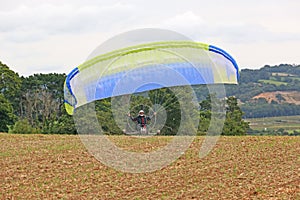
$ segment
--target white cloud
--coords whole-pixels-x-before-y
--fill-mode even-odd
[[[109,31],[119,24],[119,20],[129,20],[127,16],[133,11],[133,7],[122,3],[117,3],[117,4],[105,6],[92,6],[88,5],[76,6],[72,4],[64,5],[43,4],[32,6],[28,6],[22,5],[13,10],[5,11],[0,11],[0,31],[5,40],[15,42],[29,42],[46,38],[50,35],[67,34],[79,34],[88,32],[105,31]]]
[[[82,63],[91,52],[101,43],[119,33],[136,28],[162,28],[176,31],[198,41],[222,47],[235,57],[242,67],[260,67],[266,63],[275,63],[280,64],[280,60],[285,62],[300,63],[299,53],[300,49],[300,28],[299,24],[300,16],[298,9],[300,5],[300,1],[290,0],[282,1],[278,0],[250,1],[227,0],[229,1],[213,0],[209,1],[199,0],[182,1],[178,0],[154,0],[150,1],[130,0],[125,1],[115,0],[106,1],[96,0],[85,1],[79,0],[10,0],[1,2],[0,13],[0,60],[6,63],[14,70],[27,75],[50,70],[68,73],[74,67]]]
[[[162,26],[167,27],[174,27],[172,28],[178,27],[182,28],[191,27],[200,26],[203,24],[205,24],[205,20],[200,16],[189,10],[174,16],[175,17],[168,18],[163,21],[162,22]]]
[[[248,22],[232,21],[225,23],[217,21],[212,20],[207,17],[206,20],[203,16],[198,15],[192,11],[186,11],[164,20],[153,26],[172,29],[184,34],[195,40],[212,40],[218,38],[222,38],[223,41],[235,43],[238,42],[247,44],[255,42],[284,42],[292,40],[300,40],[300,31],[297,33],[292,33],[285,30],[278,31],[272,30],[267,26],[257,23]]]

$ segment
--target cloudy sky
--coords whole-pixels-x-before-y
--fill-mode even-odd
[[[82,63],[97,46],[108,39],[123,32],[139,28],[160,28],[172,30],[185,35],[196,41],[215,45],[224,49],[236,59],[241,68],[259,68],[267,64],[272,65],[284,63],[295,64],[300,64],[300,0],[205,0],[122,0],[91,0],[87,1],[77,0],[0,0],[0,60],[21,75],[27,76],[36,73],[48,73],[52,72],[63,73],[68,73],[75,67]]]

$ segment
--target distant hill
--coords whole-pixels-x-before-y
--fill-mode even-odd
[[[259,69],[241,69],[240,74],[239,85],[225,85],[226,92],[226,96],[234,96],[238,98],[241,107],[244,113],[244,117],[249,118],[284,116],[300,115],[300,65],[280,64],[282,65],[272,66],[267,65]],[[195,86],[194,89],[199,99],[200,100],[204,99],[208,93],[207,86]]]
[[[256,70],[246,69],[241,70],[240,75],[239,85],[227,85],[226,88],[227,96],[235,96],[241,101],[241,105],[246,117],[261,117],[291,115],[300,115],[300,65],[281,64],[276,66],[270,66],[268,65]]]

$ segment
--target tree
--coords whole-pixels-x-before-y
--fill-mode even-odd
[[[21,79],[18,74],[13,71],[9,69],[9,67],[1,62],[0,63],[0,94],[2,94],[12,105],[14,109],[14,111],[18,110],[18,99],[21,86]]]
[[[59,119],[62,115],[63,104],[64,98],[63,86],[65,78],[65,74],[57,74],[36,74],[32,76],[26,77],[27,78],[22,77],[22,84],[19,105],[19,111],[18,115],[22,118],[26,118],[32,126],[41,129],[44,133],[49,133],[52,125],[58,122]]]
[[[225,135],[245,135],[247,130],[249,129],[249,123],[244,121],[242,118],[243,114],[243,113],[238,105],[237,100],[237,98],[233,97],[229,97],[226,101],[227,105],[226,118],[222,134]]]
[[[8,127],[9,125],[13,125],[16,118],[16,117],[13,113],[13,108],[10,102],[5,98],[3,94],[0,94],[0,132],[8,132]]]
[[[120,110],[116,111],[118,112],[116,118],[114,118],[111,106],[111,98],[107,98],[105,99],[99,100],[95,102],[95,107],[97,118],[102,130],[103,131],[107,134],[122,134],[122,130],[118,127],[124,126],[124,120],[126,120],[127,115],[126,111],[122,110],[122,106],[120,106]]]
[[[200,102],[200,112],[199,110],[200,117],[198,130],[199,134],[205,134],[208,130],[211,119],[211,114],[212,116],[211,109],[212,105],[211,104],[211,95],[207,95],[206,99]]]
[[[173,135],[177,134],[180,126],[182,114],[181,111],[180,103],[178,99],[179,98],[184,98],[181,91],[183,90],[184,86],[180,87],[166,88],[164,88],[151,91],[149,95],[152,103],[154,104],[158,104],[159,106],[158,110],[154,110],[157,112],[157,116],[158,118],[164,115],[166,121],[165,122],[162,129],[161,130],[161,134],[166,135]]]
[[[77,132],[73,118],[73,116],[68,115],[63,105],[62,105],[61,109],[62,113],[62,115],[55,120],[51,120],[48,125],[48,126],[44,128],[43,133],[47,133],[62,134],[76,134]]]
[[[227,106],[226,107],[226,116],[225,121],[222,132],[222,135],[245,135],[249,127],[249,124],[242,119],[243,113],[238,105],[237,100],[237,98],[233,97],[229,97],[226,101]],[[221,117],[222,113],[218,113],[214,115],[213,114],[212,107],[218,108],[217,107],[219,106],[223,107],[222,106],[224,101],[220,99],[217,99],[215,95],[208,95],[206,99],[201,102],[200,103],[200,117],[199,128],[198,130],[199,134],[203,134],[208,131],[209,126],[211,122],[212,119],[215,125],[216,124],[215,126],[221,126],[221,124],[217,124],[222,121],[217,116]],[[212,106],[212,102],[213,102],[218,105],[216,105]],[[213,101],[211,100],[214,99]]]

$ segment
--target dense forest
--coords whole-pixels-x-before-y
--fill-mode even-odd
[[[76,134],[76,128],[72,116],[67,115],[64,106],[64,97],[63,84],[67,75],[54,73],[48,74],[35,74],[28,77],[20,76],[6,65],[0,62],[0,72],[1,76],[0,83],[0,132],[21,133],[59,133]],[[276,95],[277,100],[270,102],[263,98],[254,99],[255,96],[265,92],[286,91],[300,92],[300,66],[290,65],[280,65],[278,66],[266,66],[258,70],[243,69],[240,73],[239,85],[226,85],[225,87],[228,98],[220,100],[227,105],[226,110],[226,118],[222,133],[224,135],[241,135],[245,134],[249,127],[248,123],[244,122],[243,118],[289,115],[300,115],[300,105],[286,102],[284,96]],[[199,125],[198,134],[205,134],[212,119],[211,104],[211,100],[212,96],[208,94],[208,90],[206,86],[195,86],[194,89],[196,93],[201,107],[199,111],[200,120]],[[103,126],[102,129],[109,134],[122,134],[122,130],[116,126],[110,109],[111,105],[111,99],[106,99],[96,102],[97,117]],[[171,107],[165,112],[173,118],[167,118],[166,124],[162,130],[162,134],[171,135],[176,128],[174,121],[178,115],[178,103],[172,102]],[[164,92],[164,94],[170,97],[174,94],[166,89],[162,89],[158,92]],[[146,99],[141,96],[137,96],[135,101],[141,101],[146,103],[150,99]],[[126,113],[120,115],[126,119]]]
[[[76,133],[72,117],[67,115],[63,106],[64,99],[63,84],[65,80],[65,74],[37,74],[27,77],[21,77],[4,64],[0,63],[0,72],[1,76],[0,85],[0,104],[1,126],[0,131],[4,132],[29,133]]]

